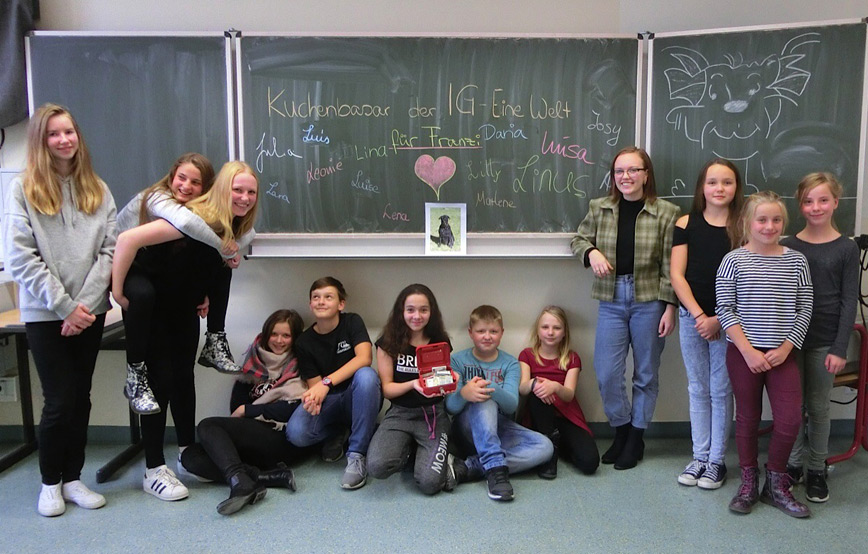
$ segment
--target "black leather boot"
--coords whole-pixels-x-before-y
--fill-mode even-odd
[[[644,429],[633,427],[631,424],[628,434],[626,442],[623,449],[614,464],[614,469],[619,470],[632,469],[637,465],[638,461],[643,459],[644,453],[644,443],[643,439]]]
[[[615,428],[615,435],[613,443],[607,451],[602,455],[601,460],[603,464],[613,464],[619,457],[626,443],[629,432],[632,426],[629,422]]]
[[[279,462],[274,470],[264,471],[260,470],[256,476],[256,482],[266,487],[277,488],[287,488],[294,492],[297,488],[293,471],[282,462]]]
[[[247,505],[252,504],[262,499],[266,493],[265,487],[254,481],[246,472],[241,471],[229,477],[228,481],[230,486],[230,497],[217,505],[217,511],[222,515],[228,515],[236,513]]]
[[[557,477],[558,451],[559,449],[560,435],[559,430],[555,429],[551,434],[547,435],[554,447],[553,454],[550,460],[544,463],[538,467],[538,476],[543,479],[552,480]]]

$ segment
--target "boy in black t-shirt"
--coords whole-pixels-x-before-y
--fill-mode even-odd
[[[366,454],[375,426],[381,403],[380,381],[372,367],[372,345],[362,318],[354,313],[342,313],[346,300],[346,292],[341,282],[332,277],[324,277],[314,282],[310,289],[310,308],[317,321],[301,334],[295,345],[301,377],[306,380],[309,388],[302,397],[302,409],[296,409],[285,428],[287,439],[299,448],[315,444],[337,434],[343,425],[351,428],[347,455],[348,463],[340,486],[346,489],[358,489],[366,483]]]

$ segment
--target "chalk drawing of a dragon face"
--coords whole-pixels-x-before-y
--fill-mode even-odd
[[[757,143],[767,139],[781,114],[784,100],[796,106],[811,77],[811,71],[798,66],[806,56],[804,50],[814,44],[819,44],[819,33],[807,32],[790,39],[779,53],[771,54],[761,59],[747,60],[739,53],[725,55],[722,62],[711,64],[701,52],[687,47],[673,46],[661,50],[679,62],[677,67],[669,68],[664,71],[669,87],[669,100],[673,106],[666,115],[666,121],[691,141],[700,143],[701,148],[731,159],[747,160],[758,152]]]

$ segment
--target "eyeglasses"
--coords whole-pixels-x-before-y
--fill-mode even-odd
[[[618,168],[614,170],[615,177],[623,177],[625,173],[632,178],[636,177],[640,171],[644,171],[648,168],[642,168],[632,167],[626,170]]]

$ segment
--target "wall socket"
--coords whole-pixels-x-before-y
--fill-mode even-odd
[[[0,402],[17,402],[17,377],[4,377],[0,379]]]

